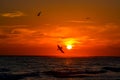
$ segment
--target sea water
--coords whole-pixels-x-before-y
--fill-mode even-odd
[[[26,73],[39,72],[39,75],[35,76],[25,76],[17,79],[17,77],[15,80],[49,80],[120,80],[120,57],[89,57],[71,58],[65,58],[49,57],[45,57],[27,56],[1,56],[0,59],[0,75],[5,74],[12,74],[13,77],[15,73],[16,74],[20,75],[18,74]],[[108,67],[113,68],[113,70],[109,70],[103,68]],[[90,76],[88,77],[81,77],[81,75]],[[98,72],[100,71],[104,69],[106,71],[104,72]],[[114,67],[116,69],[117,67],[118,71],[114,71]],[[91,72],[92,73],[85,72],[87,71]],[[50,74],[44,74],[48,72]],[[53,73],[52,75],[52,72],[56,72],[55,74]],[[96,73],[93,72],[97,71]],[[62,72],[61,73],[61,74],[58,73]],[[63,75],[61,76],[59,76],[59,75]],[[2,80],[1,77],[0,80]],[[10,80],[10,79],[11,78],[7,79]],[[50,73],[51,70],[51,75]],[[65,72],[65,77],[64,75]],[[3,76],[6,77],[8,76]],[[5,70],[6,69],[8,70]]]

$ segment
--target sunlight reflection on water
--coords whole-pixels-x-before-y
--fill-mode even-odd
[[[53,76],[43,74],[43,72],[47,71],[51,71],[60,73],[61,72],[69,74],[71,74],[70,72],[73,72],[72,74],[75,75],[80,75],[81,70],[82,72],[87,71],[93,71],[91,72],[97,71],[101,71],[101,68],[106,66],[109,67],[120,67],[119,63],[120,59],[120,58],[106,58],[108,57],[104,58],[100,57],[101,58],[58,58],[42,57],[1,57],[0,60],[0,68],[5,68],[10,69],[10,73],[16,72],[19,73],[24,72],[39,71],[40,73],[40,77],[27,77],[21,80],[97,80],[95,79],[100,80],[100,79],[104,80],[107,80],[111,78],[114,80],[118,78],[120,79],[120,74],[119,74],[120,72],[115,73],[117,72],[108,71],[107,73],[95,74],[84,74],[87,75],[91,75],[95,77],[86,78],[88,77],[80,78],[70,78],[72,77],[66,78],[57,78]],[[75,71],[76,74],[73,74]]]

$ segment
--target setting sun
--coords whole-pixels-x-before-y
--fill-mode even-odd
[[[70,49],[68,50],[72,49],[72,45],[67,45],[67,49]]]

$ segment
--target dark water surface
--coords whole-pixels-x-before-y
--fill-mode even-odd
[[[64,58],[46,57],[39,57],[21,56],[20,57],[14,56],[1,56],[0,59],[0,80],[13,80],[14,77],[14,80],[120,80],[120,57],[95,57],[77,58]]]

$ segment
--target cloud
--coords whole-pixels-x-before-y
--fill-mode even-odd
[[[9,36],[4,34],[0,34],[0,39],[4,39],[9,38]]]
[[[108,52],[113,51],[113,53],[119,51],[120,47],[120,26],[115,24],[107,24],[105,25],[78,25],[80,26],[63,25],[51,26],[43,28],[45,26],[39,27],[34,27],[23,25],[15,26],[17,25],[9,26],[1,26],[0,29],[0,45],[5,46],[3,45],[10,47],[8,46],[13,47],[17,49],[16,46],[16,45],[20,45],[20,47],[29,46],[44,46],[49,45],[64,44],[62,45],[68,44],[72,44],[74,48],[74,49],[79,50],[83,51],[84,53],[86,52],[90,53],[88,52],[94,53],[95,52],[103,55],[105,54],[102,54],[103,51],[107,53]],[[10,48],[9,52],[11,50]],[[21,49],[20,51],[22,51]]]
[[[87,46],[98,45],[108,45],[119,44],[120,42],[120,29],[118,25],[112,24],[109,24],[105,25],[90,25],[76,26],[72,27],[74,26],[65,25],[61,26],[63,25],[57,26],[59,25],[52,27],[53,26],[43,28],[39,27],[34,27],[34,28],[28,25],[28,26],[21,25],[17,26],[6,26],[6,29],[5,26],[1,27],[0,32],[0,40],[5,41],[3,42],[14,43],[30,43],[35,44],[48,43],[52,43],[53,41],[53,45],[56,42],[64,42],[62,43],[73,40],[74,43],[78,45],[78,44]]]
[[[6,17],[12,18],[24,16],[26,15],[22,12],[20,11],[17,11],[13,12],[5,13],[1,14],[1,16]]]
[[[35,32],[36,31],[25,28],[16,28],[17,29],[13,29],[11,32],[11,34],[30,34]]]
[[[93,21],[87,20],[70,20],[65,22],[74,23],[95,23]]]

